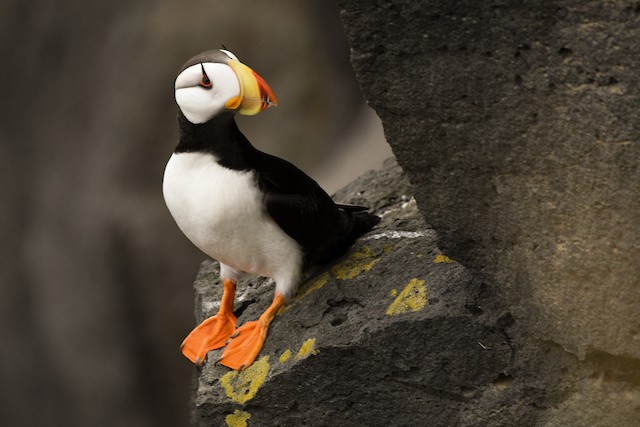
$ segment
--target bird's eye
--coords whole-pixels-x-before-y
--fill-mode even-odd
[[[206,74],[204,76],[203,74],[201,81],[199,82],[199,86],[209,89],[212,88],[213,85]]]
[[[201,80],[198,84],[199,86],[204,88],[207,89],[211,89],[213,86],[212,82],[211,82],[206,73],[203,65],[201,62],[201,66],[202,74]]]

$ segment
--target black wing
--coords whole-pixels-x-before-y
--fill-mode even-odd
[[[324,190],[311,178],[299,169],[287,161],[265,153],[259,152],[260,159],[254,165],[257,174],[258,184],[265,195],[264,200],[267,212],[284,232],[297,241],[312,258],[325,258],[324,253],[338,247],[350,233],[353,226],[353,216],[338,207]]]

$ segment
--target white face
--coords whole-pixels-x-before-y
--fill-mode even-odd
[[[198,63],[187,68],[178,75],[175,82],[175,99],[184,116],[192,123],[196,124],[205,123],[223,111],[227,111],[226,104],[230,99],[240,96],[240,85],[236,75],[230,66],[220,63]]]

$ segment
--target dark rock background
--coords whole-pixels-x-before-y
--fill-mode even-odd
[[[543,383],[554,377],[558,385],[522,398],[530,400],[523,412],[540,416],[539,422],[552,425],[638,425],[640,414],[640,124],[637,111],[640,104],[640,9],[637,2],[557,1],[550,2],[394,1],[341,0],[342,16],[352,50],[352,62],[368,102],[381,117],[387,139],[413,185],[418,206],[438,235],[438,248],[462,264],[503,298],[520,332],[514,334],[514,350],[523,355],[549,351],[557,354],[532,370],[512,372],[515,382]],[[586,378],[575,373],[585,369],[593,372]]]
[[[356,124],[365,124],[374,135],[380,124],[364,113],[364,104],[352,71],[337,8],[324,2],[271,1],[265,4],[247,1],[127,1],[93,2],[66,0],[62,2],[5,0],[0,7],[0,84],[3,90],[0,105],[0,367],[0,426],[174,426],[188,424],[191,366],[179,353],[178,346],[193,324],[191,284],[203,256],[181,234],[167,212],[161,194],[162,171],[177,139],[173,83],[177,69],[193,54],[225,44],[270,82],[282,105],[258,117],[242,118],[240,126],[259,147],[290,159],[334,189],[358,174],[360,162],[341,162],[344,147],[350,149],[348,159],[363,158],[365,163],[389,156],[358,151]]]

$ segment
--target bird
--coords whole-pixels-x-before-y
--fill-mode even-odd
[[[217,362],[233,370],[243,370],[254,362],[263,346],[269,326],[281,307],[295,295],[302,277],[312,267],[321,266],[344,253],[359,237],[373,228],[381,219],[368,211],[366,207],[337,203],[310,177],[290,162],[259,150],[252,145],[240,130],[235,120],[236,114],[252,116],[278,104],[276,96],[265,80],[228,50],[224,48],[200,53],[187,61],[179,71],[175,83],[179,139],[164,171],[162,188],[166,206],[180,229],[193,244],[208,256],[219,262],[223,293],[217,314],[205,320],[189,333],[181,345],[181,352],[194,364],[202,367],[209,351],[225,347],[221,357]],[[275,283],[274,299],[256,321],[250,321],[237,328],[237,318],[234,313],[234,300],[238,281],[247,274],[271,278]]]

